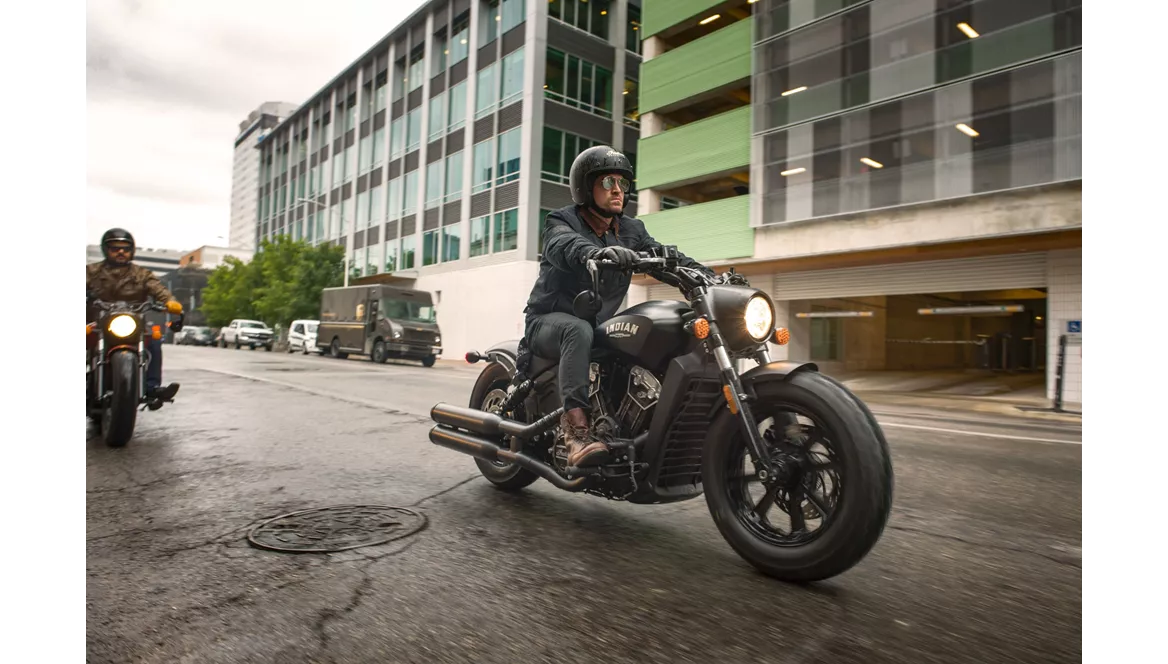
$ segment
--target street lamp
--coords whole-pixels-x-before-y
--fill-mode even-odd
[[[346,233],[345,242],[345,255],[342,260],[343,264],[344,287],[349,286],[349,269],[347,263],[352,253],[351,243],[352,233]],[[295,200],[299,203],[306,203],[318,206],[324,208],[323,204],[311,199],[300,197]],[[341,220],[343,223],[346,219],[342,214]]]

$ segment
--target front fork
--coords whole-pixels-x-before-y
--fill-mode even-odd
[[[710,332],[706,342],[711,349],[722,375],[726,398],[733,411],[737,413],[742,430],[746,437],[753,465],[761,480],[766,480],[772,465],[772,461],[763,437],[760,433],[735,364],[730,357],[716,323],[710,321]],[[756,357],[760,363],[769,362],[769,352],[763,348]]]

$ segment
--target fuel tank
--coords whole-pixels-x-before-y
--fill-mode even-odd
[[[613,351],[630,361],[658,373],[664,371],[670,359],[690,351],[698,341],[684,330],[683,325],[695,314],[689,304],[683,301],[662,300],[645,302],[626,309],[597,327],[594,332],[594,341],[597,346]]]

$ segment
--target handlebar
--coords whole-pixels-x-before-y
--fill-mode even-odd
[[[646,252],[636,252],[638,257],[629,270],[633,273],[647,274],[662,282],[688,292],[700,287],[725,284],[736,285],[749,285],[745,277],[732,271],[716,276],[711,276],[703,271],[678,264],[676,255],[669,256],[670,248],[666,248],[667,257],[654,256]],[[596,284],[599,269],[621,269],[619,263],[608,260],[588,259],[587,269]]]
[[[167,311],[165,304],[158,303],[150,301],[143,302],[135,305],[122,302],[107,302],[94,298],[89,302],[100,310],[106,311],[110,310],[119,305],[124,306],[129,312],[136,313],[144,313],[147,311]]]

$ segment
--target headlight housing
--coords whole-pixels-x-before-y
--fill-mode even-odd
[[[129,337],[135,333],[137,329],[137,322],[133,316],[121,314],[112,318],[109,322],[107,326],[108,331],[115,336],[121,338]]]
[[[750,351],[767,341],[773,333],[775,321],[775,309],[770,297],[763,291],[749,286],[727,285],[718,285],[709,287],[706,296],[709,310],[715,321],[729,351],[735,353]]]
[[[744,320],[747,332],[755,341],[760,342],[764,341],[773,333],[774,314],[770,304],[764,297],[756,295],[750,299],[745,309]]]

